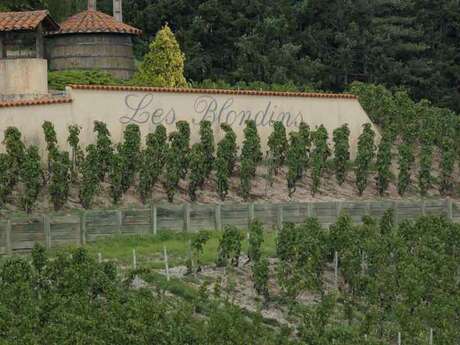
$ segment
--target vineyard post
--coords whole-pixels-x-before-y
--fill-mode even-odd
[[[447,208],[448,216],[449,220],[452,220],[453,218],[453,212],[452,201],[450,197],[448,197],[447,200]]]
[[[282,203],[277,206],[277,228],[279,232],[282,229],[284,220],[283,207]]]
[[[215,228],[217,231],[221,231],[222,229],[222,225],[221,208],[221,204],[217,204],[215,208]]]
[[[366,204],[366,215],[369,216],[371,215],[371,203],[369,200]]]
[[[338,289],[338,253],[336,250],[334,253],[334,279],[335,289]]]
[[[401,332],[398,332],[397,343],[399,345],[401,345]]]
[[[134,248],[132,252],[133,258],[133,269],[136,270],[137,268],[137,262],[136,251]]]
[[[152,205],[151,206],[150,212],[151,214],[151,226],[153,234],[156,235],[157,233],[157,210],[156,206]]]
[[[80,242],[81,246],[87,245],[86,244],[86,211],[83,211],[80,216]]]
[[[342,201],[337,201],[336,204],[336,218],[339,218],[342,211],[343,205]]]
[[[309,218],[313,217],[313,203],[311,202],[310,201],[307,205],[307,217]]]
[[[183,231],[185,232],[189,232],[190,230],[190,204],[188,203],[184,203],[183,208]]]
[[[399,223],[399,202],[395,201],[393,202],[394,216],[394,221],[397,226]]]
[[[164,246],[164,254],[165,266],[165,270],[167,281],[171,280],[170,279],[169,270],[168,259],[166,246]]]
[[[425,216],[426,214],[426,202],[425,198],[423,198],[421,206],[422,208],[422,215]]]
[[[10,255],[12,254],[12,250],[11,231],[12,227],[11,222],[12,221],[8,219],[7,221],[6,228],[6,252],[9,256]]]
[[[98,256],[98,262],[99,264],[102,263],[102,255],[99,251]]]
[[[121,209],[116,212],[117,222],[117,233],[120,234],[122,233],[122,221],[123,217]]]
[[[254,203],[249,203],[248,208],[248,225],[252,222],[253,222],[255,217],[254,213],[255,215],[254,208]]]
[[[433,345],[433,328],[430,328],[429,339],[429,345]]]
[[[50,249],[51,247],[51,231],[50,220],[48,216],[47,215],[43,215],[43,226],[45,237],[45,245],[47,249]]]

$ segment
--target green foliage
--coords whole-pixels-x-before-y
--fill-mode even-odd
[[[150,198],[153,187],[156,183],[161,175],[164,167],[167,149],[166,139],[167,140],[166,128],[162,125],[158,125],[156,128],[154,133],[148,133],[146,140],[146,148],[142,154],[141,165],[139,177],[139,187],[138,187],[141,199],[145,203]]]
[[[321,124],[318,129],[312,133],[314,148],[311,156],[312,172],[311,171],[312,179],[312,186],[311,184],[312,195],[315,195],[319,190],[321,182],[321,178],[326,165],[327,160],[331,153],[328,144],[328,134],[326,128]]]
[[[95,196],[98,192],[100,187],[100,183],[98,167],[98,154],[97,147],[93,144],[91,144],[86,147],[86,156],[83,161],[81,165],[81,178],[79,195],[80,201],[83,207],[87,209],[91,208],[92,203]]]
[[[192,201],[196,201],[196,192],[198,188],[204,184],[206,177],[206,170],[207,168],[206,163],[206,159],[204,149],[201,143],[195,143],[192,147],[190,154],[190,171],[188,192],[189,196]]]
[[[7,154],[1,153],[0,154],[0,205],[6,202],[8,197],[11,193],[12,189],[11,184],[11,173],[9,169],[10,165],[10,160]]]
[[[201,230],[194,237],[191,242],[191,247],[192,253],[190,267],[192,272],[195,268],[196,273],[197,272],[201,270],[201,266],[202,264],[200,259],[202,254],[203,254],[205,244],[207,243],[210,238],[210,236],[209,232]]]
[[[305,165],[305,149],[302,138],[300,133],[290,132],[290,141],[286,157],[287,167],[288,167],[287,178],[287,184],[289,196],[291,198],[296,189],[296,182],[301,179],[304,171]]]
[[[241,162],[240,163],[240,191],[241,195],[246,202],[250,197],[250,193],[252,188],[252,182],[253,176],[252,174],[254,170],[254,162],[252,161],[248,158],[242,158]]]
[[[6,154],[2,159],[2,163],[3,167],[2,172],[2,184],[0,196],[1,197],[0,201],[5,202],[8,196],[16,185],[18,181],[24,160],[25,152],[25,146],[21,139],[21,132],[15,127],[9,127],[5,130],[3,143],[5,146]]]
[[[241,251],[241,245],[242,235],[236,226],[226,225],[221,239],[219,243],[218,251],[217,266],[225,266],[229,264],[229,263],[234,266],[237,267],[239,263],[239,259]]]
[[[178,135],[177,138],[172,144],[178,146],[174,149],[178,152],[180,161],[180,176],[183,180],[187,175],[190,162],[190,132],[191,134],[189,122],[183,121],[177,121],[176,126]]]
[[[20,172],[20,179],[23,185],[23,190],[21,196],[21,206],[27,213],[31,212],[40,192],[43,180],[43,173],[41,167],[41,161],[38,148],[37,146],[29,146],[26,151]]]
[[[59,154],[57,138],[55,128],[54,130],[54,125],[49,121],[44,121],[42,128],[44,132],[46,144],[47,144],[48,158],[48,173],[51,174],[51,168],[52,162],[56,157]]]
[[[301,139],[304,150],[304,155],[303,159],[305,167],[305,171],[307,170],[309,162],[310,156],[310,152],[313,138],[313,134],[310,130],[310,128],[305,122],[301,122],[299,125],[299,130],[298,130],[300,138]]]
[[[392,175],[390,170],[392,157],[391,153],[392,145],[391,135],[387,132],[385,132],[382,137],[378,147],[376,162],[377,173],[376,180],[377,189],[380,196],[384,195],[388,188],[390,181]]]
[[[136,173],[140,164],[140,154],[141,138],[140,129],[137,124],[128,124],[123,134],[123,142],[120,148],[119,153],[121,154],[124,166],[123,165],[122,180],[122,187],[124,194],[134,183]]]
[[[168,25],[166,24],[156,35],[154,40],[149,44],[149,52],[145,55],[142,63],[139,67],[139,69],[134,78],[134,82],[139,85],[148,86],[177,87],[186,87],[187,83],[184,76],[184,65],[185,55],[182,53],[174,35]]]
[[[214,159],[215,147],[214,136],[211,122],[206,120],[200,121],[200,128],[199,132],[200,136],[200,142],[203,149],[205,160],[204,167],[205,165],[205,177],[208,178],[211,173],[213,169],[214,163]]]
[[[324,236],[319,223],[316,219],[309,218],[302,224],[297,226],[290,223],[286,223],[278,234],[277,245],[277,255],[279,259],[277,270],[278,282],[284,293],[289,299],[294,300],[299,294],[307,289],[321,291],[321,270],[325,264],[327,255],[327,249]]]
[[[169,134],[169,139],[170,143],[169,148],[166,155],[164,179],[164,185],[167,195],[169,202],[173,202],[176,191],[180,180],[183,164],[180,159],[181,153],[182,153],[181,148],[180,142],[181,138],[178,132],[174,132]]]
[[[81,163],[80,159],[82,158],[83,153],[79,144],[79,136],[81,129],[81,127],[77,125],[68,125],[68,131],[69,133],[67,141],[72,150],[71,157],[72,168],[71,166],[72,180],[73,181],[77,180],[78,170]]]
[[[71,179],[70,174],[71,163],[70,161],[68,152],[61,152],[57,151],[57,152],[53,154],[53,159],[51,162],[51,176],[49,188],[49,192],[55,211],[60,210],[64,206],[68,199]]]
[[[257,262],[259,261],[262,255],[261,246],[264,240],[264,230],[262,222],[255,220],[249,223],[249,238],[248,257],[250,261]]]
[[[252,276],[254,283],[254,288],[259,296],[263,296],[267,301],[269,298],[269,291],[268,287],[269,273],[269,263],[266,257],[261,257],[258,261],[253,262],[252,269]]]
[[[433,179],[431,173],[432,168],[433,152],[433,146],[427,143],[423,143],[420,150],[420,161],[418,179],[420,192],[421,196],[425,197],[428,191],[432,184]]]
[[[229,180],[233,172],[237,156],[237,152],[236,135],[232,129],[229,125],[224,123],[221,127],[225,134],[223,139],[218,143],[215,165],[216,173],[217,192],[222,201],[223,201],[228,193],[229,187]]]
[[[121,81],[115,78],[107,72],[95,70],[66,70],[64,71],[53,71],[48,73],[48,87],[53,90],[64,90],[66,86],[75,84],[90,85],[114,85],[121,84]]]
[[[455,165],[455,147],[453,141],[449,138],[445,138],[442,143],[441,150],[440,173],[439,192],[443,195],[447,195],[452,192],[453,184],[453,173]]]
[[[109,172],[110,167],[112,159],[113,151],[112,142],[110,137],[110,133],[108,129],[106,124],[100,121],[94,121],[94,132],[97,133],[96,144],[96,148],[98,156],[98,163],[97,167],[98,171],[98,175],[101,181],[104,181],[105,177]]]
[[[371,124],[367,123],[363,125],[363,133],[359,136],[358,141],[357,155],[355,163],[356,165],[356,183],[359,195],[361,196],[363,192],[366,188],[368,184],[368,178],[370,171],[370,167],[375,155],[375,146],[374,141],[375,137],[375,133],[372,128]]]
[[[260,138],[258,134],[256,124],[254,120],[246,120],[246,126],[244,130],[244,138],[241,155],[241,160],[248,160],[250,164],[250,174],[253,178],[256,173],[257,164],[261,162],[263,155],[261,151],[261,147]]]
[[[334,151],[334,162],[336,179],[339,185],[341,185],[345,182],[346,174],[347,164],[350,159],[350,148],[349,141],[350,131],[347,124],[345,124],[338,128],[333,131]]]
[[[398,159],[399,168],[398,183],[398,192],[402,197],[407,190],[410,184],[411,174],[412,167],[415,159],[413,151],[413,145],[403,142],[398,147],[399,158]]]
[[[286,153],[288,145],[286,134],[286,130],[284,124],[280,121],[275,121],[273,125],[273,130],[268,139],[268,146],[270,150],[270,155],[273,160],[273,165],[275,176],[278,172],[278,169],[283,166],[286,157]]]
[[[119,150],[111,155],[111,161],[109,167],[109,171],[108,173],[110,181],[110,192],[112,199],[113,204],[118,204],[121,199],[123,195],[123,170],[125,166],[125,162],[124,161],[125,157],[121,154]]]

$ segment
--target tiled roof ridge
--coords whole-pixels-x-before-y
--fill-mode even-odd
[[[120,33],[138,35],[142,34],[141,30],[122,22],[118,22],[115,18],[103,12],[89,9],[76,14],[68,18],[61,23],[59,31],[49,32],[45,33],[48,35],[70,34],[77,33]]]
[[[48,17],[48,20],[56,27],[54,28],[59,28],[58,24],[51,18],[48,10],[37,10],[33,11],[16,11],[0,12],[0,31],[28,30],[32,30],[36,29],[38,25]]]
[[[6,101],[0,102],[0,108],[4,108],[24,106],[47,105],[52,104],[71,103],[72,99],[71,98],[66,96],[67,97],[51,97],[32,99],[27,99],[10,101]]]
[[[119,85],[90,85],[74,84],[69,87],[76,89],[94,90],[107,91],[130,91],[151,92],[174,93],[196,93],[219,94],[246,95],[273,96],[296,97],[319,98],[355,99],[357,99],[357,96],[351,94],[345,93],[340,94],[336,93],[326,93],[304,92],[293,92],[271,91],[246,90],[236,89],[210,89],[188,88],[178,88],[156,87],[129,86]]]

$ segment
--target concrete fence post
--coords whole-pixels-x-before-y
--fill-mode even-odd
[[[399,224],[399,202],[395,201],[393,202],[394,216],[394,221],[396,225]]]
[[[86,235],[87,237],[86,230],[86,211],[83,211],[80,216],[80,243],[82,246],[86,245]]]
[[[186,203],[183,206],[183,231],[185,232],[189,232],[190,230],[190,204]]]
[[[215,207],[215,229],[218,231],[222,231],[222,206],[221,204],[217,204]]]
[[[309,218],[313,217],[313,204],[312,202],[308,202],[307,207],[307,217]]]
[[[248,225],[254,221],[255,217],[254,203],[249,203],[248,206]]]
[[[9,255],[11,255],[13,251],[12,245],[11,232],[12,227],[11,220],[8,219],[7,221],[6,228],[6,253]]]
[[[337,201],[336,204],[336,218],[339,218],[341,214],[343,208],[343,204],[342,201]]]
[[[448,218],[449,220],[453,220],[453,209],[452,200],[449,196],[447,199],[447,212]]]
[[[281,204],[277,206],[277,228],[279,232],[282,229],[284,221],[284,216],[283,205]]]
[[[122,227],[123,219],[123,215],[121,210],[119,210],[116,212],[117,222],[117,234],[121,235],[122,233]]]
[[[423,199],[421,205],[422,216],[425,216],[426,214],[426,203],[425,199]]]
[[[52,248],[51,247],[51,226],[49,217],[47,215],[43,215],[43,228],[45,236],[45,247],[48,249]]]
[[[151,205],[150,211],[151,221],[151,229],[153,234],[156,235],[158,230],[157,227],[157,208],[155,205]]]

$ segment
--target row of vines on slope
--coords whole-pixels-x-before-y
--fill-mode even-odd
[[[139,126],[130,123],[124,131],[122,142],[115,144],[105,123],[97,121],[93,124],[97,142],[81,149],[79,139],[80,127],[73,125],[69,126],[68,143],[71,149],[70,154],[60,149],[52,122],[44,122],[43,127],[47,151],[47,167],[42,169],[36,146],[26,147],[17,128],[10,127],[5,130],[4,143],[6,153],[0,155],[0,203],[7,202],[15,188],[20,188],[22,197],[21,204],[24,210],[31,211],[43,186],[47,184],[51,202],[56,210],[61,209],[67,202],[71,185],[79,186],[79,199],[83,207],[90,208],[101,189],[101,182],[109,183],[113,204],[119,203],[125,193],[132,188],[136,190],[142,202],[146,203],[151,200],[154,187],[159,181],[163,185],[169,201],[173,202],[181,181],[188,183],[188,194],[192,201],[197,200],[200,190],[210,185],[215,187],[221,200],[225,200],[230,190],[230,179],[237,174],[240,178],[239,193],[246,200],[250,198],[258,167],[265,163],[267,185],[271,185],[276,177],[285,166],[287,190],[290,197],[295,193],[297,185],[307,176],[311,177],[310,189],[313,195],[321,191],[321,182],[333,172],[339,186],[345,182],[353,165],[357,193],[361,196],[372,182],[369,176],[375,176],[375,186],[380,197],[387,193],[390,183],[394,181],[401,196],[405,195],[409,188],[417,187],[423,197],[437,184],[440,195],[450,195],[454,189],[454,171],[457,158],[456,144],[453,134],[441,140],[436,140],[429,122],[424,123],[421,137],[417,140],[409,130],[397,136],[390,130],[385,130],[378,144],[371,124],[365,124],[357,144],[357,154],[354,163],[350,158],[350,128],[345,124],[334,130],[331,145],[329,135],[325,127],[321,125],[313,130],[305,123],[300,124],[298,130],[290,132],[288,137],[284,125],[280,122],[274,122],[272,132],[268,139],[268,151],[263,161],[262,144],[255,122],[251,120],[246,122],[240,156],[236,136],[230,125],[222,124],[223,138],[216,145],[210,121],[201,121],[199,131],[200,141],[191,146],[191,128],[186,121],[176,122],[177,131],[168,134],[164,126],[158,125],[154,132],[147,135],[143,146]],[[439,174],[432,174],[434,156],[440,157]],[[392,174],[393,154],[397,152],[398,176]],[[414,174],[418,153],[418,175]],[[414,176],[419,183],[416,187]]]

